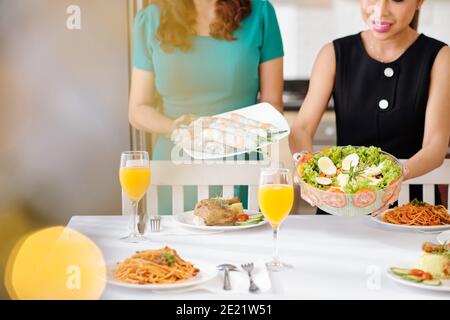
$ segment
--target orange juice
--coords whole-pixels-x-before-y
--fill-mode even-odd
[[[151,174],[150,168],[146,167],[124,167],[120,169],[120,182],[123,189],[128,195],[132,201],[137,202],[142,198],[147,191],[150,184]]]
[[[259,203],[260,208],[263,214],[273,226],[278,226],[285,218],[289,213],[292,207],[294,198],[294,193],[292,185],[274,184],[269,184],[267,185],[263,185],[259,187],[258,197]]]

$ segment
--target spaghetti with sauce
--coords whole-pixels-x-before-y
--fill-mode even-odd
[[[415,200],[412,201],[412,202],[396,208],[385,213],[381,220],[389,223],[401,225],[422,226],[437,226],[450,224],[450,215],[444,206],[440,205],[433,205]]]
[[[126,259],[122,262],[119,262],[113,272],[114,279],[133,284],[168,284],[192,278],[198,274],[200,270],[196,268],[193,264],[180,258],[175,250],[167,246],[162,249],[139,251],[131,257]]]

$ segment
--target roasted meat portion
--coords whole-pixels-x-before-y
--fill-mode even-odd
[[[211,226],[217,226],[232,225],[234,224],[239,213],[240,212],[231,205],[236,204],[241,202],[239,198],[226,199],[220,198],[214,198],[202,200],[198,202],[194,210],[194,215],[201,217],[204,221],[206,225]]]

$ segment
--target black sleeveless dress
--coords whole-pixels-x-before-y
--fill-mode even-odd
[[[337,145],[376,146],[400,159],[407,159],[411,157],[421,149],[424,134],[425,116],[429,92],[430,78],[432,67],[437,54],[447,44],[420,34],[414,43],[395,61],[388,63],[382,63],[370,57],[364,47],[360,33],[333,41],[336,58],[336,76],[333,97],[335,105],[337,132]],[[422,201],[422,186],[410,186],[410,199],[416,198]],[[436,188],[436,203],[441,203],[440,195]]]

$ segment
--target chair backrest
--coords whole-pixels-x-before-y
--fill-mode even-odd
[[[239,185],[248,186],[248,209],[253,210],[258,210],[258,204],[257,195],[259,176],[261,167],[268,165],[268,161],[238,161],[207,164],[203,163],[197,164],[175,164],[171,161],[151,161],[152,179],[151,185],[147,194],[147,212],[155,215],[158,211],[158,207],[157,186],[172,186],[172,202],[173,214],[184,212],[184,195],[183,186],[197,186],[198,190],[198,200],[209,198],[209,186],[223,186],[223,197],[234,197],[234,186]]]
[[[422,176],[412,179],[408,180],[404,182],[399,196],[399,205],[407,203],[413,199],[409,199],[409,185],[423,185],[423,201],[431,204],[435,204],[435,185],[445,185],[449,186],[447,193],[447,197],[450,201],[450,159],[446,159],[442,165],[438,168]],[[446,205],[449,207],[449,204]]]

